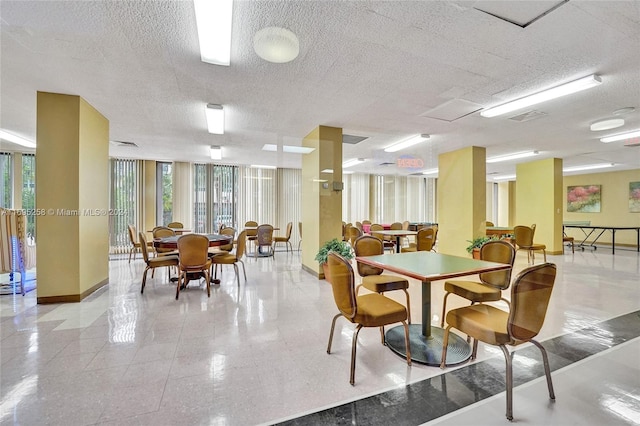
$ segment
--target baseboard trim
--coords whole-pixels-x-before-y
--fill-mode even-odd
[[[70,295],[51,296],[43,297],[37,297],[37,304],[46,304],[69,303],[76,303],[80,302],[87,297],[96,291],[109,283],[109,278],[106,278],[89,289],[80,294]]]

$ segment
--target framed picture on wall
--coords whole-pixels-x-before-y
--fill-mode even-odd
[[[640,212],[640,182],[629,182],[629,212]]]
[[[601,185],[584,185],[580,186],[567,186],[567,212],[579,212],[592,213],[601,211]]]

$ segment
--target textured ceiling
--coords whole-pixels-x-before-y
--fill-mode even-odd
[[[111,140],[135,142],[139,148],[110,146],[112,157],[209,162],[208,146],[222,145],[225,164],[261,164],[300,168],[301,155],[260,151],[263,144],[299,145],[302,138],[318,125],[342,127],[347,134],[369,137],[358,145],[344,145],[344,158],[364,158],[368,160],[352,170],[394,174],[410,173],[393,165],[381,168],[379,163],[394,162],[398,155],[412,154],[424,160],[426,170],[437,166],[437,154],[473,145],[486,147],[488,157],[526,150],[540,150],[539,158],[562,157],[566,166],[615,161],[617,170],[640,168],[640,148],[623,147],[623,142],[604,144],[597,139],[603,135],[640,128],[640,1],[568,1],[524,28],[477,10],[483,7],[524,20],[562,2],[404,1],[234,1],[231,67],[215,66],[200,61],[193,4],[189,1],[0,1],[1,32],[1,94],[0,127],[34,140],[36,131],[36,90],[79,95],[109,118]],[[533,107],[543,115],[527,122],[508,119],[527,110],[491,119],[481,117],[472,104],[485,108],[594,73],[601,75],[603,83],[595,88]],[[266,26],[284,26],[299,35],[300,55],[292,63],[274,64],[261,60],[252,49],[253,34]],[[623,116],[627,122],[623,128],[597,133],[589,131],[589,123],[611,116],[616,109],[633,106],[637,111]],[[204,106],[208,103],[225,105],[226,134],[207,134]],[[420,132],[432,135],[427,143],[390,155],[382,148]],[[489,174],[515,172],[515,162],[487,164]],[[431,109],[444,114],[446,119],[429,117]],[[16,149],[15,145],[2,141],[2,150]]]

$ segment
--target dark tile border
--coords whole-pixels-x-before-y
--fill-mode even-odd
[[[471,363],[459,369],[396,389],[275,424],[280,425],[323,425],[418,425],[432,420],[505,391],[504,360],[501,356],[479,362]],[[548,353],[551,371],[555,371],[615,346],[640,336],[640,310],[597,323],[583,329],[545,341],[543,344]],[[544,375],[542,361],[538,348],[528,347],[518,351],[514,359],[514,388]],[[526,369],[517,360],[521,357],[527,357],[534,366]]]

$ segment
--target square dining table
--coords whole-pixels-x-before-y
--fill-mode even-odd
[[[510,269],[512,265],[485,261],[464,257],[424,251],[396,254],[386,254],[371,256],[356,257],[356,261],[416,279],[422,281],[422,324],[410,324],[410,340],[412,360],[424,364],[435,366],[439,366],[441,362],[444,329],[437,327],[431,326],[431,282],[488,272]],[[463,338],[451,332],[449,339],[447,358],[447,365],[454,365],[466,361],[471,355],[471,347]],[[400,356],[406,356],[406,351],[403,325],[388,329],[385,335],[388,347]]]

